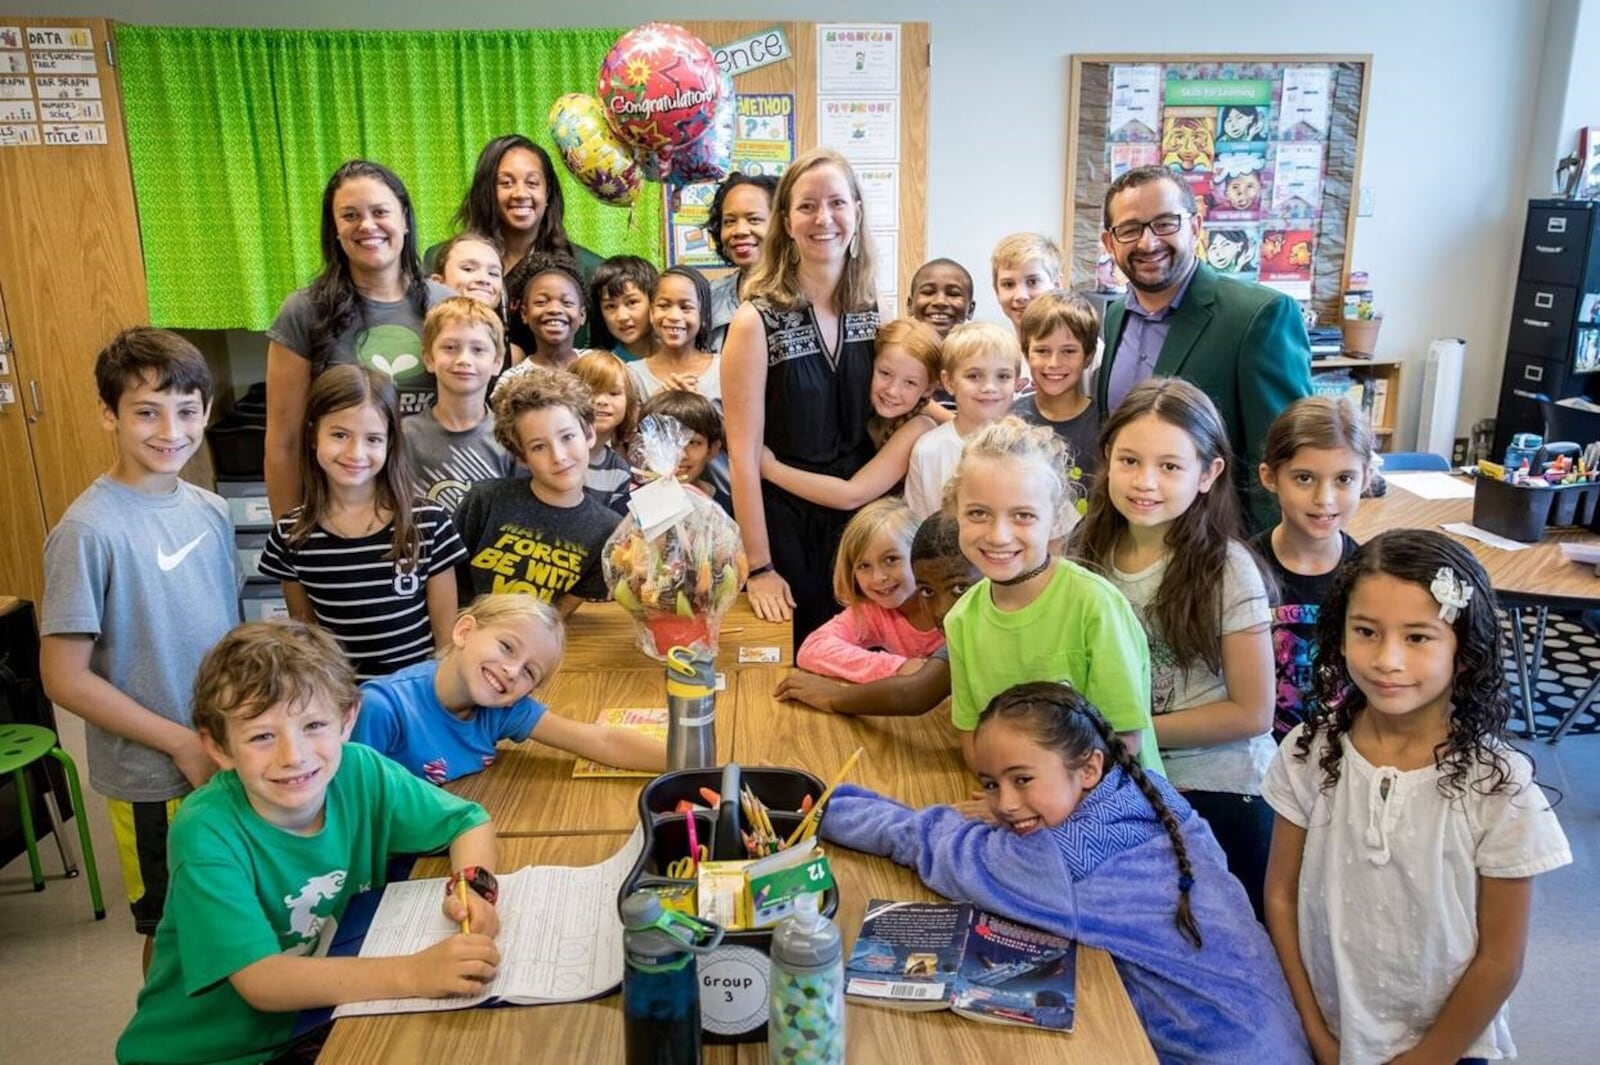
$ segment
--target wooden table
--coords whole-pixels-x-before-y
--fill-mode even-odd
[[[1151,1063],[1156,1060],[1110,957],[1100,950],[1079,947],[1077,981],[1078,999],[1075,1032],[1066,1034],[992,1025],[960,1018],[948,1012],[913,1013],[849,1002],[847,1006],[847,1059],[852,1065],[1002,1061],[1010,1065]],[[623,1060],[623,1031],[619,995],[578,1004],[451,1011],[341,1020],[336,1024],[319,1061],[330,1064],[375,1062],[426,1065],[455,1061],[616,1062]],[[882,859],[833,848],[830,852],[842,899],[837,918],[848,948],[853,943],[867,900],[874,897],[919,900],[937,899],[911,872]],[[499,865],[508,870],[527,864],[595,864],[616,851],[626,837],[620,834],[598,834],[586,837],[525,837],[500,840]],[[765,1043],[707,1046],[702,1060],[710,1065],[766,1065]],[[420,861],[414,874],[420,878],[448,875],[445,859]]]
[[[638,649],[632,618],[614,602],[584,604],[567,622],[567,645],[562,670],[605,670],[643,668],[662,669],[662,664]],[[730,674],[744,668],[739,661],[739,648],[772,647],[778,650],[780,664],[792,663],[792,627],[788,622],[776,623],[762,621],[756,617],[746,596],[741,593],[731,605],[720,630],[717,669]]]
[[[1562,527],[1551,530],[1542,540],[1522,551],[1507,551],[1471,538],[1446,533],[1470,550],[1485,571],[1501,605],[1512,614],[1511,628],[1520,698],[1529,738],[1535,737],[1533,676],[1541,664],[1548,611],[1582,611],[1600,608],[1600,578],[1592,565],[1570,562],[1561,554],[1561,542],[1600,543],[1600,536],[1581,528]],[[1472,522],[1472,499],[1428,500],[1390,484],[1385,498],[1363,500],[1347,531],[1360,542],[1386,530],[1404,528],[1440,528],[1444,523]],[[1523,611],[1529,607],[1536,612],[1531,654],[1524,638]],[[1551,738],[1555,740],[1585,704],[1581,700]]]

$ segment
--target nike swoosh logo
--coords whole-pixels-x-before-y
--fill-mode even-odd
[[[158,566],[164,572],[170,571],[177,567],[205,538],[207,533],[203,532],[193,540],[170,555],[158,547]]]

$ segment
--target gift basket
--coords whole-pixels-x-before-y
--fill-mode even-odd
[[[721,620],[747,577],[748,566],[738,527],[706,494],[677,482],[675,474],[690,433],[672,417],[650,416],[640,425],[634,463],[653,479],[633,492],[629,511],[607,542],[602,557],[603,574],[614,600],[634,618],[638,646],[644,653],[664,662],[671,647],[686,647],[705,658],[716,654]]]

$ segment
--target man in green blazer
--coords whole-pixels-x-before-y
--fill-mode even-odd
[[[1250,532],[1268,528],[1279,520],[1275,499],[1260,486],[1256,470],[1267,428],[1284,408],[1310,393],[1310,346],[1297,304],[1282,292],[1222,276],[1196,256],[1201,223],[1191,189],[1166,167],[1148,166],[1128,170],[1111,184],[1104,202],[1102,244],[1131,283],[1128,294],[1107,306],[1104,323],[1105,352],[1096,385],[1096,401],[1103,420],[1134,385],[1151,376],[1179,376],[1207,392],[1222,417],[1234,454],[1233,474]]]

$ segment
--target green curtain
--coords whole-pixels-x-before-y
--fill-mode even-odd
[[[265,329],[287,293],[306,284],[319,268],[319,211],[323,184],[341,161],[358,156],[380,161],[401,175],[413,197],[421,249],[448,236],[480,148],[496,134],[520,131],[552,151],[546,114],[563,92],[594,92],[598,67],[622,29],[540,30],[476,32],[306,31],[164,28],[122,25],[116,29],[128,137],[153,322],[166,327]],[[659,262],[662,254],[662,198],[648,185],[632,211],[600,204],[565,173],[557,157],[569,236],[602,255],[634,253]]]

